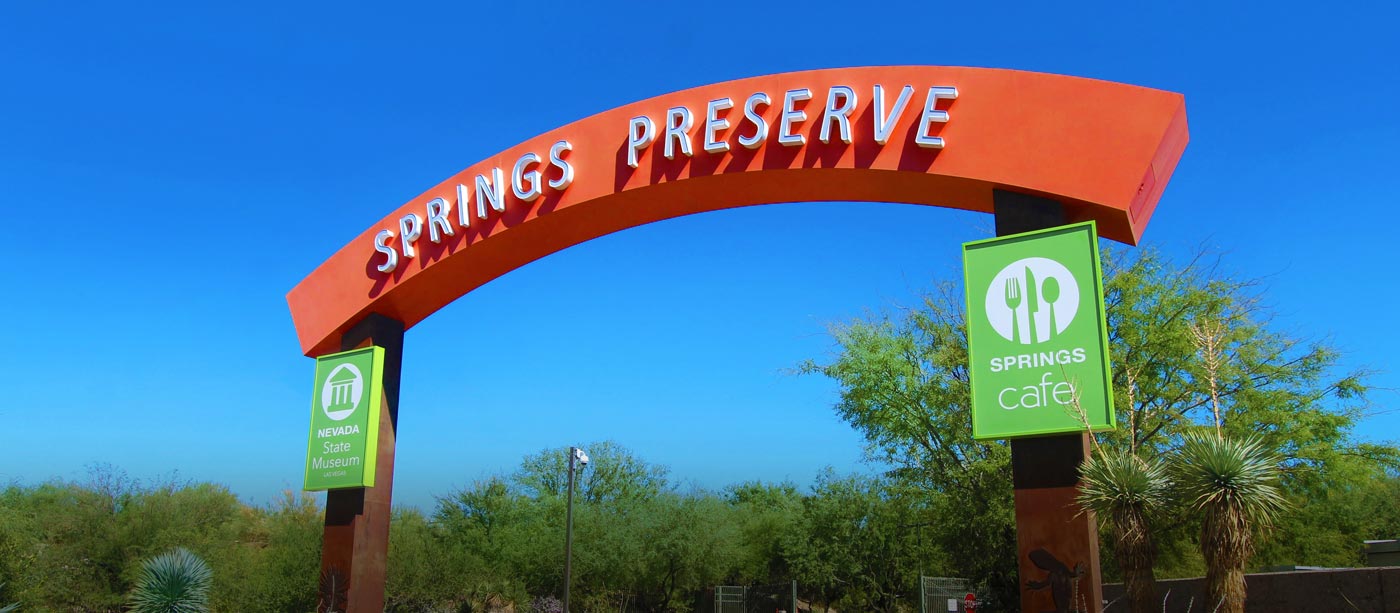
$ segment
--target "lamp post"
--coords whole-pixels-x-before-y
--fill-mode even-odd
[[[563,609],[564,613],[569,613],[569,606],[571,582],[572,515],[572,504],[576,465],[581,469],[589,463],[589,457],[582,449],[575,447],[570,447],[568,462],[568,486],[566,509],[566,536],[565,555]]]

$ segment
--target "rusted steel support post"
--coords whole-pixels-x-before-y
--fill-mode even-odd
[[[1069,612],[1098,613],[1102,612],[1102,579],[1099,561],[1098,534],[1095,517],[1091,512],[1080,512],[1074,502],[1079,482],[1078,467],[1090,450],[1090,434],[1086,432],[1011,440],[1011,446],[1020,592],[1022,613]],[[1068,223],[1064,207],[1056,201],[1012,192],[994,191],[996,234],[1000,236],[1054,227]]]
[[[373,313],[348,331],[341,340],[341,350],[349,350],[374,345],[385,349],[382,397],[374,487],[330,490],[327,495],[324,529],[318,613],[380,613],[384,610],[386,567],[388,548],[398,406],[404,332],[403,323]]]

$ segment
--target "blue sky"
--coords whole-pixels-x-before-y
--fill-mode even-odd
[[[886,5],[818,4],[733,8],[694,4],[454,3],[431,5],[124,3],[99,7],[13,1],[0,6],[0,214],[7,242],[1,310],[7,344],[0,356],[0,482],[85,477],[87,465],[105,461],[145,480],[168,474],[226,483],[247,500],[264,503],[282,489],[300,487],[313,363],[300,354],[283,296],[321,261],[400,204],[459,170],[534,135],[618,105],[696,85],[776,72],[852,65],[919,64],[1004,67],[1121,81],[1185,93],[1192,141],[1145,235],[1146,243],[1181,257],[1206,244],[1241,276],[1263,278],[1279,330],[1330,340],[1345,351],[1346,366],[1375,368],[1377,414],[1360,424],[1366,438],[1400,439],[1400,377],[1391,366],[1397,328],[1385,323],[1400,295],[1395,282],[1400,79],[1395,9],[1360,5],[1185,3],[1152,6],[979,3]],[[861,439],[833,415],[834,385],[785,372],[803,359],[830,357],[829,324],[907,304],[936,280],[960,277],[959,244],[991,235],[990,217],[927,207],[858,203],[762,206],[672,220],[598,239],[524,267],[457,301],[408,333],[395,497],[419,506],[547,447],[612,438],[686,482],[710,488],[753,478],[809,483],[822,465],[860,471]]]

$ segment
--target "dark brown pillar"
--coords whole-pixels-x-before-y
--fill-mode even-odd
[[[341,350],[349,350],[374,345],[385,349],[382,402],[374,487],[333,490],[328,492],[324,525],[319,613],[380,613],[384,610],[386,566],[388,547],[398,405],[404,331],[402,323],[380,315],[370,315],[346,333],[342,339]],[[332,588],[332,584],[343,584],[343,589]]]
[[[1102,612],[1102,578],[1099,565],[1097,525],[1094,515],[1088,512],[1081,513],[1074,501],[1078,487],[1078,466],[1090,450],[1090,434],[1088,432],[1011,440],[1011,447],[1019,574],[1022,613],[1071,612],[1098,613]],[[1063,206],[1056,201],[1012,192],[994,191],[996,232],[998,236],[1013,234],[1063,225],[1068,222]]]

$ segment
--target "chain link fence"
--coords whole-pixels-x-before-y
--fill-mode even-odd
[[[964,597],[970,592],[968,580],[960,578],[932,577],[923,576],[920,581],[920,593],[921,613],[962,613],[966,611],[964,604]]]
[[[710,602],[701,604],[698,610],[702,613],[797,613],[797,585],[794,581],[788,583],[742,586],[715,586],[712,591],[707,590]]]

